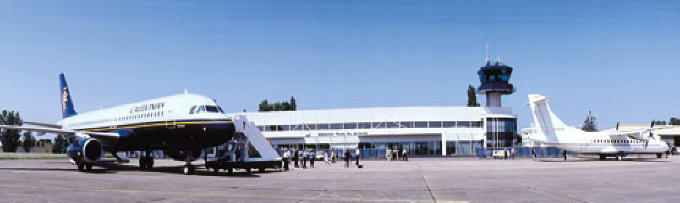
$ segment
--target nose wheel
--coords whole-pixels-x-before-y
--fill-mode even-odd
[[[186,164],[184,167],[183,171],[184,175],[193,175],[195,172],[195,166],[194,166],[190,164]]]
[[[150,151],[147,151],[145,155],[143,155],[139,158],[139,162],[140,168],[144,170],[147,169],[152,169],[154,164],[154,160],[152,156]]]
[[[191,163],[192,151],[188,150],[190,151],[186,151],[186,163],[183,170],[184,175],[193,175],[195,172],[195,166],[191,165]]]

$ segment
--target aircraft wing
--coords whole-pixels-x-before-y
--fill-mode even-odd
[[[81,138],[92,137],[105,142],[113,142],[117,141],[120,135],[117,133],[95,132],[91,132],[79,131],[64,129],[51,128],[33,127],[27,127],[11,125],[0,125],[0,129],[4,129],[21,130],[42,133],[50,133],[61,134],[69,138],[74,137]]]
[[[54,128],[61,129],[62,127],[63,126],[54,124],[46,123],[36,122],[26,121],[22,121],[23,124],[33,125],[37,126],[41,126],[50,128]]]
[[[22,130],[34,132],[45,133],[67,134],[75,134],[76,132],[77,131],[68,130],[53,128],[32,127],[27,127],[12,125],[0,125],[0,128],[5,129],[18,130]]]
[[[620,135],[631,136],[636,135],[638,134],[647,132],[649,130],[641,129],[639,130],[633,130],[617,131],[609,133],[609,135]]]

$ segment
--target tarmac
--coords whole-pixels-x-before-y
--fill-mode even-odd
[[[256,202],[438,202],[459,201],[482,202],[680,202],[680,157],[674,157],[657,159],[651,155],[640,158],[626,158],[622,161],[609,160],[600,162],[597,158],[571,158],[566,162],[556,158],[500,160],[471,158],[412,158],[409,162],[362,161],[364,168],[345,168],[343,163],[327,165],[317,161],[314,169],[293,169],[287,172],[268,169],[265,173],[237,171],[232,176],[224,172],[218,175],[199,167],[196,175],[182,175],[182,162],[157,159],[155,168],[150,171],[139,170],[135,159],[124,165],[109,163],[95,167],[91,173],[79,172],[67,159],[47,160],[0,160],[0,202]]]

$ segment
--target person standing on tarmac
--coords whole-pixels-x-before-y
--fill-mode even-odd
[[[404,148],[402,153],[403,161],[408,161],[408,152],[407,148]]]
[[[300,157],[299,157],[298,153],[299,155],[299,150],[296,149],[293,154],[293,158],[294,166],[295,168],[299,168],[299,162],[298,162]]]
[[[303,167],[304,155],[304,154],[303,150],[301,150],[298,152],[299,160],[300,167]]]
[[[356,161],[356,165],[359,166],[360,153],[360,149],[357,147],[355,150]]]
[[[311,150],[309,154],[310,160],[310,168],[314,168],[314,163],[316,156],[316,154],[314,150]]]
[[[337,156],[335,150],[336,149],[330,149],[332,150],[331,153],[330,157],[331,161],[332,164],[333,162],[333,165],[336,161]]]
[[[307,162],[309,158],[309,153],[306,149],[304,152],[303,150],[303,168],[307,168]]]
[[[284,148],[283,155],[283,167],[285,171],[288,171],[289,169],[289,152],[287,148],[285,150]]]
[[[346,168],[349,168],[349,165],[351,153],[350,153],[349,149],[345,149],[344,157],[345,165]]]

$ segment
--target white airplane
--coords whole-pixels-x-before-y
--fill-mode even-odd
[[[656,135],[655,131],[660,129],[653,126],[646,128],[619,130],[617,125],[617,129],[609,129],[598,132],[586,132],[580,129],[568,126],[555,115],[548,104],[549,98],[541,95],[529,94],[529,103],[535,127],[527,129],[528,139],[535,143],[539,143],[545,146],[554,147],[564,150],[563,157],[566,162],[566,151],[575,152],[579,154],[594,154],[599,155],[600,159],[604,160],[609,156],[614,156],[617,160],[621,161],[623,157],[629,154],[656,154],[657,158],[661,158],[663,154],[669,150],[669,146]]]
[[[43,133],[54,133],[64,135],[69,141],[68,156],[76,162],[79,171],[90,171],[93,163],[99,162],[104,152],[111,152],[120,161],[124,160],[116,155],[118,151],[141,151],[146,152],[139,160],[140,168],[149,169],[153,167],[152,150],[162,150],[170,157],[176,160],[186,162],[184,169],[185,174],[192,174],[196,169],[190,163],[200,157],[202,149],[221,145],[231,139],[235,131],[235,127],[231,118],[223,113],[222,108],[216,104],[215,100],[199,95],[186,93],[117,106],[100,110],[80,114],[76,113],[64,75],[60,73],[62,118],[64,119],[54,124],[31,122],[23,123],[41,127],[33,127],[0,125],[1,130],[23,130]]]

